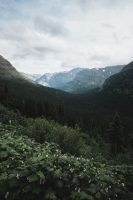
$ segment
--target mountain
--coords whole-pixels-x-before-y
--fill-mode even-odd
[[[26,78],[27,79],[35,81],[40,77],[41,77],[41,74],[35,74],[31,75],[33,74],[20,73],[13,67],[11,63],[2,56],[0,54],[0,76],[16,77]]]
[[[88,90],[96,88],[101,86],[108,77],[119,72],[125,66],[123,65],[118,65],[120,66],[116,66],[101,68],[96,68],[90,69],[84,68],[75,68],[67,72],[51,73],[52,74],[49,73],[45,74],[35,81],[42,85],[58,89],[60,89],[67,92],[74,93],[80,93],[88,91]]]
[[[133,95],[133,62],[130,63],[123,68],[120,73],[114,75],[107,79],[104,84],[103,87],[104,90],[107,90],[117,94],[128,95]]]
[[[10,77],[8,76],[12,77],[11,76],[15,77],[16,76],[20,76],[20,75],[16,70],[11,64],[10,62],[5,59],[5,58],[0,55],[0,76],[6,76]]]
[[[129,117],[133,117],[133,112],[132,114],[133,106],[133,97],[132,92],[133,87],[132,80],[133,80],[132,65],[131,64],[124,67],[128,70],[123,70],[107,79],[103,85],[103,87],[100,91],[99,89],[91,90],[81,94],[72,94],[55,89],[46,87],[30,81],[26,79],[19,76],[8,76],[5,74],[13,74],[9,71],[15,71],[15,73],[19,74],[8,62],[7,66],[0,65],[0,71],[4,71],[5,77],[0,73],[0,103],[4,104],[5,106],[10,108],[19,110],[23,114],[29,117],[44,116],[49,119],[53,119],[57,121],[71,126],[75,126],[75,124],[79,124],[80,127],[87,131],[92,130],[96,128],[107,128],[107,125],[110,121],[116,112],[117,112],[125,118]],[[5,60],[0,62],[2,63],[6,61]],[[124,84],[124,90],[122,89]]]
[[[127,65],[124,67],[122,71],[133,70],[133,61],[131,62]]]
[[[70,82],[65,85],[63,89],[65,91],[75,93],[80,93],[85,92],[91,89],[97,88],[102,86],[102,85],[106,79],[114,74],[115,74],[121,71],[121,70],[124,66],[122,65],[118,65],[120,66],[113,66],[102,68],[84,69],[77,73],[76,77]]]
[[[75,68],[71,70],[66,72],[52,73],[47,73],[40,77],[40,78],[36,80],[39,84],[41,84],[45,86],[47,86],[58,89],[62,89],[65,85],[66,84],[71,81],[76,77],[77,73],[81,71],[83,69],[79,68]]]
[[[21,79],[21,81],[23,80],[27,81],[26,80],[29,82],[31,82],[31,78],[27,77],[29,76],[23,73],[18,72],[15,68],[16,67],[13,67],[11,63],[2,56],[0,54],[0,78],[2,78],[6,79],[4,78],[13,79],[11,78],[15,79],[13,78],[17,79]]]
[[[77,121],[81,121],[82,118],[84,122],[80,122],[83,123],[83,127],[86,122],[86,126],[89,130],[96,127],[100,126],[105,127],[113,117],[115,113],[119,113],[122,119],[128,126],[127,128],[131,130],[133,129],[133,123],[128,124],[131,120],[132,122],[133,114],[133,66],[133,62],[132,62],[127,65],[118,73],[110,77],[104,82],[103,86],[100,90],[96,89],[86,92],[82,94],[77,94],[72,98],[71,99],[71,106],[73,106],[73,108],[77,108],[81,115],[77,114],[76,119]]]
[[[43,75],[39,74],[33,74],[21,73],[23,76],[33,81],[36,81],[38,79]]]
[[[7,107],[14,109],[18,109],[21,113],[27,116],[40,116],[42,115],[53,118],[57,117],[58,113],[59,106],[63,104],[63,100],[66,96],[70,96],[64,92],[56,89],[45,87],[34,82],[26,78],[14,68],[11,64],[11,63],[1,56],[0,59],[0,103],[1,103]]]

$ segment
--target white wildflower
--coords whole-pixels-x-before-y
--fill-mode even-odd
[[[9,192],[6,192],[5,197],[5,199],[7,199],[9,195]]]

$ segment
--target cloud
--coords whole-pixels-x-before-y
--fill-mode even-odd
[[[36,29],[43,32],[47,34],[49,34],[53,36],[62,36],[66,35],[67,31],[68,30],[64,27],[63,26],[61,23],[54,19],[47,17],[48,18],[41,16],[36,16],[34,20],[34,24]]]
[[[12,62],[15,67],[20,71],[24,71],[30,73],[40,73],[57,71],[70,69],[74,66],[93,67],[98,67],[116,64],[125,64],[132,60],[133,44],[133,23],[131,19],[133,18],[133,1],[129,0],[75,0],[30,0],[5,0],[0,2],[0,25],[1,29],[0,34],[0,53]]]
[[[104,23],[100,25],[104,26],[102,27],[105,28],[110,29],[114,29],[114,26],[110,24],[106,23]]]

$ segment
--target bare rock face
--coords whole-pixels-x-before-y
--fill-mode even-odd
[[[10,76],[14,75],[18,75],[19,74],[15,68],[14,68],[10,62],[0,55],[0,75],[5,75],[9,76],[10,74]]]

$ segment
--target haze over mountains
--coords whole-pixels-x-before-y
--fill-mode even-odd
[[[75,94],[62,91],[57,89],[46,87],[29,80],[21,75],[13,68],[11,64],[2,57],[1,56],[0,67],[0,103],[10,109],[17,110],[23,115],[27,117],[44,117],[50,120],[54,120],[62,124],[73,127],[77,124],[81,129],[90,134],[97,133],[97,129],[102,137],[106,137],[108,127],[110,123],[114,117],[116,113],[119,113],[121,119],[127,127],[127,132],[131,133],[133,129],[133,122],[132,124],[133,115],[133,61],[127,65],[118,73],[106,79],[101,89],[93,89],[89,91],[85,92],[81,94]],[[125,131],[124,133],[123,140],[126,133]],[[6,62],[7,66],[4,67]]]
[[[75,78],[64,86],[64,87],[60,89],[62,89],[68,92],[76,93],[80,93],[88,91],[88,90],[97,88],[101,87],[106,79],[111,76],[117,73],[119,73],[124,66],[122,65],[118,66],[114,66],[102,68],[84,69],[83,69],[78,73],[77,74]]]
[[[93,89],[103,85],[103,89],[101,90],[105,90],[116,91],[118,92],[118,89],[124,90],[125,89],[126,90],[133,87],[133,78],[132,80],[133,72],[133,62],[132,62],[127,65],[123,65],[113,66],[103,68],[95,69],[97,68],[89,69],[76,68],[66,72],[62,72],[50,74],[45,74],[42,76],[39,74],[33,75],[29,75],[20,73],[13,67],[11,63],[4,58],[4,57],[0,56],[0,75],[3,80],[4,76],[6,78],[11,78],[12,80],[15,78],[20,78],[25,81],[31,84],[30,79],[34,80],[36,81],[32,83],[41,83],[42,80],[42,84],[45,82],[48,87],[53,87],[47,89],[53,91],[55,90],[51,88],[53,88],[61,89],[64,90],[74,92],[79,89],[80,92],[84,89]],[[70,85],[71,86],[73,90],[69,90]],[[80,84],[80,88],[78,88],[79,86]],[[120,90],[119,93],[121,93]],[[82,90],[81,88],[82,85]],[[47,87],[42,87],[45,88]]]
[[[0,55],[0,75],[3,76],[16,76],[20,75],[17,71],[11,64],[10,62],[5,59],[5,58]]]
[[[51,87],[55,88],[60,89],[65,86],[65,84],[71,81],[75,78],[78,73],[79,72],[83,69],[81,68],[75,68],[67,72],[51,73],[47,73],[43,75],[38,79],[36,80],[39,84],[43,84],[42,85]]]
[[[126,95],[128,95],[132,96],[133,94],[133,62],[131,62],[122,69],[121,72],[110,77],[106,80],[103,86],[104,90],[108,90],[113,92],[114,93]]]
[[[33,80],[34,81],[38,80],[42,75],[40,74],[30,74],[22,73],[22,75],[29,79]]]
[[[75,68],[69,71],[64,72],[52,73],[47,73],[41,76],[42,75],[26,75],[25,73],[25,76],[31,79],[44,86],[45,86],[62,90],[67,92],[74,93],[80,93],[96,88],[101,87],[105,80],[109,77],[115,74],[120,72],[124,66],[125,65],[118,65],[116,66],[110,66],[103,68],[94,68],[90,69],[86,68]]]
[[[0,114],[0,200],[122,200],[133,200],[133,102],[133,19],[133,0],[12,0],[0,0]]]
[[[130,114],[132,105],[133,83],[133,64],[132,62],[123,68],[123,66],[109,67],[102,69],[75,69],[69,72],[61,73],[54,74],[55,78],[52,79],[49,75],[49,79],[45,75],[45,80],[50,81],[56,82],[58,84],[64,81],[74,82],[76,78],[78,80],[82,80],[83,86],[87,87],[86,86],[87,81],[92,84],[92,79],[97,84],[102,85],[104,78],[110,76],[104,82],[102,90],[91,90],[91,92],[88,91],[83,94],[76,94],[76,95],[65,92],[52,88],[42,86],[36,82],[32,82],[25,78],[18,72],[16,70],[9,62],[2,57],[0,57],[0,89],[2,98],[4,103],[6,103],[4,98],[8,95],[4,91],[5,86],[8,87],[9,92],[8,97],[9,105],[15,107],[13,106],[20,108],[20,110],[27,112],[21,105],[25,107],[28,103],[28,110],[36,115],[39,115],[36,113],[46,113],[46,107],[50,109],[49,113],[55,113],[51,116],[57,115],[57,111],[59,107],[59,105],[63,106],[66,112],[70,109],[71,114],[71,109],[76,111],[77,110],[86,112],[88,109],[93,110],[94,114],[98,110],[105,110],[113,112],[118,111],[123,112],[126,108]],[[70,81],[74,77],[75,75],[74,81]],[[111,77],[110,74],[115,74]],[[128,106],[125,106],[125,103],[127,103]],[[65,76],[62,78],[62,74]],[[56,79],[59,77],[61,79]],[[15,101],[17,103],[12,103]],[[68,118],[68,116],[63,116]],[[71,76],[68,74],[71,73]]]

